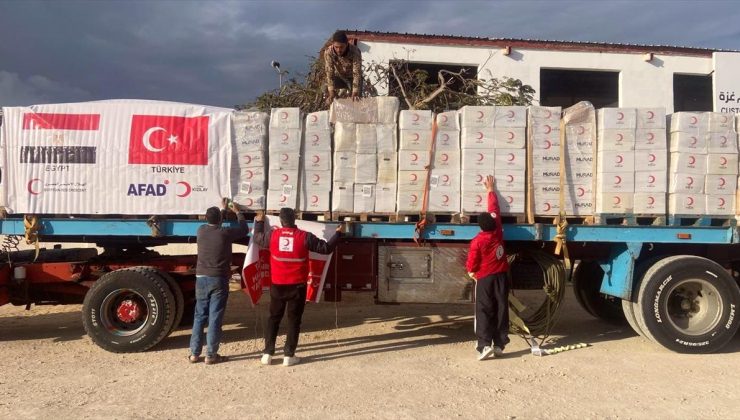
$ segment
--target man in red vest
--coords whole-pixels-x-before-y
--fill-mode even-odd
[[[509,267],[507,258],[504,248],[503,233],[498,202],[494,188],[495,182],[494,177],[489,175],[486,179],[484,184],[487,191],[488,212],[480,213],[478,220],[481,231],[471,242],[465,270],[476,280],[475,299],[475,333],[478,338],[477,350],[478,354],[478,360],[483,360],[491,356],[502,356],[504,348],[509,342],[508,333],[509,327],[508,300],[509,288],[507,274]]]
[[[260,362],[265,365],[271,364],[280,323],[287,308],[288,328],[284,350],[283,366],[291,366],[300,362],[300,358],[295,356],[305,304],[309,274],[309,252],[324,254],[332,253],[338,242],[341,226],[337,228],[337,233],[327,242],[310,233],[295,227],[295,211],[290,208],[281,208],[279,215],[281,226],[264,233],[263,213],[258,213],[254,220],[255,224],[253,242],[263,248],[269,248],[271,276],[269,315],[265,331],[265,348]]]

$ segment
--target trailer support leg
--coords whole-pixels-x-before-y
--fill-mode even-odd
[[[622,299],[630,299],[633,285],[632,278],[636,259],[639,257],[643,243],[638,242],[634,243],[615,244],[610,254],[609,261],[600,264],[604,272],[604,277],[601,284],[600,292],[607,295],[618,297]]]

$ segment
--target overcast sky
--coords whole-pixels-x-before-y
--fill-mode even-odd
[[[229,107],[251,101],[258,94],[277,87],[278,79],[269,62],[276,60],[293,75],[307,71],[308,56],[314,56],[334,30],[339,29],[498,37],[673,45],[740,50],[740,1],[600,1],[412,1],[408,0],[382,1],[164,1],[51,1],[0,0],[0,105],[8,106],[121,98],[161,99]]]

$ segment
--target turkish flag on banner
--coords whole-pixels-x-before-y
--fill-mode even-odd
[[[208,165],[208,140],[209,116],[189,117],[148,115],[133,115],[131,126],[128,164],[135,164],[202,165]]]
[[[262,249],[255,244],[250,242],[244,262],[242,273],[242,290],[249,295],[252,304],[256,305],[261,297],[263,289],[271,285],[270,273],[270,250]],[[327,255],[309,252],[309,271],[307,280],[307,294],[306,301],[318,303],[321,299],[329,264],[332,254]],[[296,220],[297,227],[313,234],[319,238],[327,241],[334,235],[337,224],[328,224],[306,221]],[[265,216],[265,231],[271,230],[271,225],[278,226],[280,222],[278,216]],[[251,230],[252,237],[255,231]]]

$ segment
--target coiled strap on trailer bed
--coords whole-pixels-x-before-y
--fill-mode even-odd
[[[40,249],[39,244],[38,232],[40,229],[40,224],[37,216],[33,215],[24,215],[25,240],[27,244],[35,244],[35,251],[34,262],[38,258]]]
[[[430,185],[430,173],[433,162],[435,150],[437,126],[436,118],[433,118],[432,124],[432,128],[429,160],[429,164],[425,167],[426,175],[423,194],[422,207],[421,207],[419,220],[416,224],[413,238],[416,244],[420,246],[423,241],[423,234],[427,224],[427,219],[426,215],[429,197],[428,196]]]

